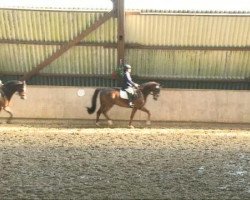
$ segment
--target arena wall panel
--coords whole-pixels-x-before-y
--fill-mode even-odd
[[[153,121],[163,121],[167,122],[171,121],[196,122],[212,122],[235,123],[250,123],[250,109],[249,105],[250,99],[250,91],[202,90],[178,89],[162,89],[161,94],[158,101],[154,101],[150,95],[146,106],[151,112]],[[29,86],[27,93],[28,100],[22,100],[16,95],[14,95],[11,107],[14,113],[14,117],[24,119],[28,118],[37,119],[72,119],[93,120],[94,125],[95,114],[89,115],[86,110],[86,106],[91,106],[91,99],[95,89],[90,87],[64,87],[52,86],[48,87],[44,86]],[[110,117],[114,120],[128,120],[130,115],[131,109],[114,106],[109,113]],[[146,114],[139,111],[135,116],[135,120],[146,120]],[[85,95],[82,97],[77,96],[77,92],[80,88],[85,90]],[[2,111],[0,114],[1,119],[8,116],[8,115]],[[103,115],[100,119],[104,119]]]

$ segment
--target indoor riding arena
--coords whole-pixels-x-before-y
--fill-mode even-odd
[[[249,199],[250,195],[250,41],[250,12],[218,9],[166,9],[131,7],[130,0],[108,0],[107,8],[97,3],[95,7],[81,4],[39,5],[24,5],[19,2],[16,6],[0,3],[0,81],[0,170],[0,200],[14,199],[198,199]],[[126,107],[122,104],[116,105],[106,112],[100,109],[105,91],[118,90],[123,85],[124,64],[131,65],[131,79],[139,85],[136,91],[143,96],[144,107],[137,106],[138,96],[134,95],[134,107],[130,108],[127,99],[122,99]],[[23,84],[22,94],[18,88],[9,99],[10,90],[7,86],[11,79]],[[112,101],[122,97],[111,95]],[[95,107],[93,114],[89,114],[90,107]],[[100,123],[95,119],[100,111]]]
[[[99,128],[87,127],[77,124],[64,124],[43,122],[38,124],[21,122],[8,125],[1,125],[0,133],[1,159],[1,185],[0,189],[1,199],[118,199],[248,199],[250,193],[249,176],[250,126],[202,124],[177,124],[173,123],[157,125],[151,128],[140,127],[135,129],[119,128]]]

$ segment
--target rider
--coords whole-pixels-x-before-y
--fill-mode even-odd
[[[126,91],[128,95],[129,102],[129,106],[132,107],[134,106],[132,102],[133,94],[134,96],[134,91],[133,87],[137,88],[139,86],[138,84],[133,82],[130,74],[131,72],[131,66],[129,64],[125,64],[124,67],[123,85],[122,89]]]

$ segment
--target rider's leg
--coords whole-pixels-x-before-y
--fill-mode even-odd
[[[128,87],[126,90],[126,91],[128,95],[129,106],[132,107],[134,106],[132,102],[133,100],[133,92],[134,92],[132,87]]]
[[[134,106],[133,101],[132,103],[133,97],[133,95],[132,94],[127,92],[128,96],[129,106],[132,107]]]

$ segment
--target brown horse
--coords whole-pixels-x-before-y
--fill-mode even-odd
[[[97,113],[96,121],[96,125],[99,126],[99,118],[102,112],[108,121],[109,125],[113,125],[112,121],[107,114],[107,112],[114,106],[112,105],[117,105],[123,107],[129,107],[128,104],[128,100],[120,98],[120,89],[114,88],[97,88],[94,93],[92,97],[92,106],[91,108],[87,107],[87,110],[89,114],[91,114],[95,112],[96,108],[96,103],[98,94],[100,93],[100,107]],[[131,125],[134,116],[137,110],[145,111],[148,115],[147,122],[148,125],[150,125],[150,118],[151,114],[149,110],[144,107],[146,101],[149,94],[152,94],[154,100],[157,100],[159,96],[160,90],[160,84],[155,82],[148,82],[139,86],[137,90],[135,99],[133,100],[134,106],[132,110],[129,123],[129,127],[134,127]]]
[[[13,115],[9,107],[11,99],[14,93],[18,92],[18,93],[21,98],[22,99],[26,99],[26,85],[25,81],[21,81],[13,80],[14,81],[9,81],[4,84],[1,86],[0,87],[0,112],[2,109],[5,110],[8,114],[9,112],[10,117],[8,118],[7,123],[10,123],[12,118],[13,118]]]

